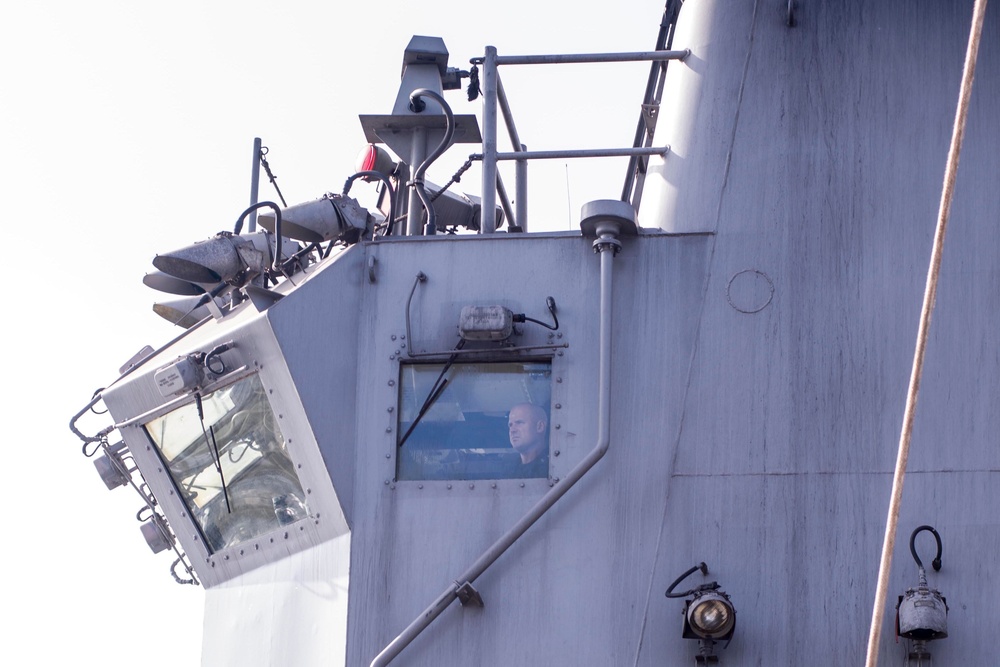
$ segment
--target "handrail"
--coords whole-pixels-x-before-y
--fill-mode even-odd
[[[521,206],[526,202],[527,160],[569,157],[601,157],[624,156],[636,157],[665,154],[670,148],[636,147],[625,149],[600,149],[596,151],[527,151],[518,136],[506,95],[499,77],[498,69],[500,65],[561,64],[683,60],[691,54],[690,49],[635,52],[498,56],[495,46],[486,46],[484,56],[469,60],[473,65],[482,65],[483,111],[482,191],[481,210],[487,212],[495,211],[498,186],[497,160],[516,160],[518,164],[515,198],[518,203],[518,215],[511,225],[525,229],[527,210]],[[514,149],[514,153],[497,153],[497,113],[499,105]],[[492,233],[496,230],[493,215],[481,215],[480,233]]]

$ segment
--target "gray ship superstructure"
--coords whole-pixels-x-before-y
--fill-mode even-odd
[[[142,528],[154,550],[171,552],[175,578],[206,587],[203,665],[863,665],[896,458],[938,206],[969,36],[972,1],[668,2],[654,52],[510,57],[489,47],[463,70],[452,66],[442,38],[416,36],[406,50],[399,94],[391,114],[360,116],[370,148],[342,191],[288,207],[256,202],[231,231],[156,258],[152,286],[192,294],[158,310],[186,327],[176,339],[136,356],[92,402],[107,405],[111,420],[77,415],[72,422],[109,486],[133,485],[143,497]],[[876,655],[882,665],[989,665],[998,662],[990,638],[999,616],[993,571],[1000,535],[996,487],[1000,473],[1000,237],[1000,19],[986,15],[943,259]],[[524,149],[500,80],[505,66],[648,59],[652,69],[632,147],[567,147],[564,158],[611,154],[631,157],[624,183],[583,206],[575,232],[535,232],[524,202],[531,162],[553,156]],[[426,174],[445,150],[473,154],[487,186],[472,197]],[[484,99],[482,118],[451,111],[469,89]],[[367,210],[351,195],[377,188],[380,203]],[[529,197],[552,196],[534,183]]]

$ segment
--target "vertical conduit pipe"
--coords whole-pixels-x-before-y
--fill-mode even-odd
[[[459,590],[472,583],[481,575],[604,456],[610,445],[610,372],[613,259],[620,247],[617,237],[619,231],[616,224],[598,226],[594,248],[600,255],[599,377],[598,382],[598,439],[595,447],[562,481],[558,483],[520,520],[489,548],[401,633],[381,651],[371,663],[369,667],[383,667],[388,664],[457,599]]]

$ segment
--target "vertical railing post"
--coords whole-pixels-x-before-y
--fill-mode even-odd
[[[250,196],[250,200],[249,205],[252,206],[258,203],[259,191],[260,155],[262,144],[261,138],[255,137],[253,144],[253,151],[251,181]],[[257,215],[257,210],[255,209],[249,214],[248,225],[248,231],[252,233],[256,231]]]
[[[483,112],[483,148],[481,220],[480,233],[489,234],[495,231],[495,218],[497,183],[497,168],[496,164],[497,144],[497,49],[492,46],[487,46],[485,52],[483,82],[484,107]]]
[[[528,161],[525,159],[520,159],[516,161],[515,181],[515,209],[516,219],[515,224],[520,227],[523,232],[528,232],[527,217],[527,191]],[[526,145],[520,144],[520,151],[523,152],[527,150]]]

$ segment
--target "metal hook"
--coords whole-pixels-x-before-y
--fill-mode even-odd
[[[935,558],[931,563],[935,571],[940,571],[941,567],[942,549],[942,542],[939,534],[931,525],[922,525],[915,529],[911,535],[910,542],[910,551],[913,558],[918,567],[922,570],[924,566],[919,558],[915,549],[915,538],[920,532],[927,531],[931,532],[935,538],[937,545],[937,554]]]

